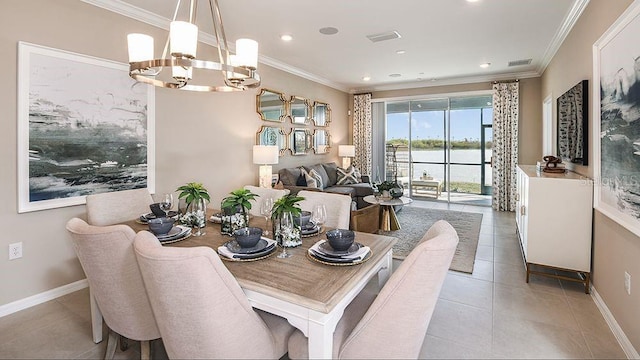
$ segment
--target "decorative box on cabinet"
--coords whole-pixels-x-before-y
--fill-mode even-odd
[[[537,172],[535,165],[520,165],[517,170],[516,223],[521,247],[527,270],[526,280],[528,283],[530,274],[544,275],[571,281],[578,281],[584,283],[586,293],[589,293],[591,254],[592,208],[593,185],[591,180],[581,175],[571,172],[560,174]],[[557,274],[557,270],[574,272],[578,274],[578,278]],[[551,270],[552,272],[534,270],[531,265],[538,265]]]

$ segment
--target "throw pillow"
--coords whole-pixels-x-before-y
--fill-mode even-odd
[[[295,184],[297,186],[301,186],[306,187],[307,185],[305,174],[306,173],[303,169],[298,177]]]
[[[340,167],[337,167],[337,185],[341,185],[356,184],[361,182],[361,175],[359,171],[353,166],[349,166],[346,170]]]
[[[314,188],[323,189],[323,184],[321,175],[313,169],[311,169],[308,173],[304,168],[300,168],[305,177],[306,181],[306,186],[310,188]]]

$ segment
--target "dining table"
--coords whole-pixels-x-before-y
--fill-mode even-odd
[[[392,272],[392,248],[398,239],[383,235],[355,232],[355,241],[370,248],[371,254],[362,261],[351,264],[328,264],[317,260],[308,255],[308,249],[317,242],[326,238],[325,234],[327,229],[323,229],[317,234],[303,238],[302,245],[294,248],[287,248],[290,258],[278,258],[276,254],[283,250],[279,247],[270,256],[257,260],[232,260],[219,255],[228,269],[238,282],[253,307],[285,318],[293,326],[298,329],[309,339],[309,358],[331,358],[333,353],[333,333],[345,309],[368,283],[377,275],[378,287],[382,287]],[[208,221],[201,236],[190,236],[185,239],[164,246],[184,247],[205,246],[216,250],[234,237],[221,234],[221,225]],[[102,340],[102,317],[96,303],[90,295],[93,338],[96,343]],[[148,230],[148,225],[143,224],[136,218],[124,223],[136,231]],[[250,219],[250,226],[263,227],[266,219],[260,217]]]

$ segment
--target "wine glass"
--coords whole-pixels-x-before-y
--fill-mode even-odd
[[[291,212],[286,212],[281,214],[280,220],[280,234],[278,237],[279,244],[283,250],[280,254],[277,255],[278,258],[287,258],[291,256],[291,254],[287,253],[286,247],[286,243],[291,235],[295,225],[293,219]]]
[[[168,216],[168,211],[172,208],[173,204],[173,195],[170,193],[168,193],[164,195],[163,199],[160,204],[161,209],[165,212],[165,216],[169,217]]]
[[[318,231],[320,231],[322,227],[322,225],[326,222],[327,218],[327,212],[326,208],[324,204],[315,204],[313,208],[311,221],[318,227]]]
[[[262,200],[260,208],[260,214],[265,217],[265,231],[262,233],[266,236],[270,235],[269,229],[268,224],[269,226],[269,219],[271,216],[271,214],[274,202],[272,197],[267,197]]]

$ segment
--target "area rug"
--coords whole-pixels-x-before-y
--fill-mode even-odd
[[[401,229],[394,231],[379,231],[380,234],[396,237],[398,241],[393,248],[393,257],[397,259],[404,259],[421,239],[432,224],[439,220],[445,220],[450,223],[457,232],[459,237],[459,242],[450,269],[456,271],[468,273],[472,273],[474,265],[475,256],[477,249],[482,218],[482,214],[454,211],[413,207],[405,206],[397,214]]]

